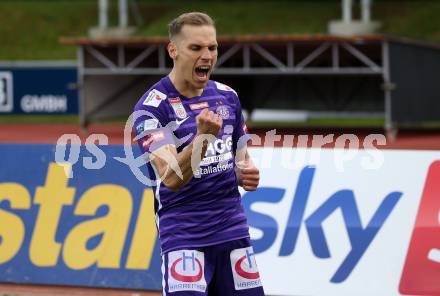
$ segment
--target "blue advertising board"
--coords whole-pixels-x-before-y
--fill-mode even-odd
[[[79,159],[71,168],[55,163],[55,145],[0,145],[0,282],[120,288],[155,290],[161,290],[161,257],[154,220],[153,200],[153,192],[135,178],[128,166],[112,158],[125,156],[122,146],[100,146],[101,155],[95,154],[81,146]],[[99,169],[90,169],[91,165],[83,165],[88,161],[92,164],[97,161],[97,157],[104,156],[105,165]],[[69,178],[68,170],[73,173]]]
[[[77,71],[75,66],[52,66],[41,64],[41,66],[20,66],[0,65],[0,114],[78,114],[78,93],[76,88],[77,78]]]
[[[351,153],[343,149],[290,149],[250,148],[252,158],[260,169],[260,183],[257,191],[243,193],[242,202],[250,227],[254,252],[258,262],[258,272],[268,295],[355,295],[364,290],[369,295],[439,295],[440,233],[440,209],[438,180],[440,175],[439,151],[387,151],[356,150],[359,156],[348,161],[340,153]],[[150,290],[161,290],[161,256],[154,220],[154,199],[152,189],[142,184],[131,165],[139,163],[130,158],[127,146],[115,145],[61,146],[61,150],[54,145],[26,145],[0,144],[0,283],[39,284]],[[361,161],[372,157],[382,163],[379,168],[369,169],[370,162]],[[230,262],[236,272],[246,268],[243,255],[238,264]],[[308,159],[309,152],[319,152],[321,156]],[[61,164],[67,154],[73,165]],[[135,157],[139,156],[138,148],[133,151]],[[412,169],[402,169],[402,163]]]

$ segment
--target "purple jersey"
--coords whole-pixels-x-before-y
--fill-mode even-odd
[[[177,91],[167,75],[146,92],[135,106],[135,111],[143,111],[144,115],[140,116],[135,122],[134,127],[136,135],[144,135],[137,141],[143,152],[151,152],[167,143],[175,145],[179,153],[191,143],[197,131],[195,118],[203,109],[208,108],[223,118],[223,125],[216,140],[210,142],[205,156],[202,160],[200,167],[196,172],[199,178],[194,177],[183,187],[177,192],[173,192],[161,183],[152,166],[148,162],[148,168],[151,179],[156,180],[156,184],[153,188],[155,199],[156,220],[161,242],[161,248],[163,253],[187,247],[202,247],[242,238],[249,237],[248,227],[237,185],[237,181],[235,173],[235,153],[238,143],[245,143],[248,138],[239,100],[234,90],[223,84],[213,81],[209,81],[201,96],[186,98]]]

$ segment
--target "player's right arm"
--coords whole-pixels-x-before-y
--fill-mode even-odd
[[[198,167],[206,152],[208,142],[208,138],[217,137],[219,131],[222,126],[222,120],[217,114],[204,108],[196,118],[197,129],[197,133],[192,142],[179,153],[177,151],[175,145],[169,144],[160,147],[151,152],[150,159],[155,170],[166,187],[175,192],[187,184],[194,175],[194,168]]]

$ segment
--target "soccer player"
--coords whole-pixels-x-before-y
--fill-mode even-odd
[[[238,185],[249,191],[255,191],[259,182],[259,171],[253,163],[246,149],[247,134],[239,100],[235,91],[226,85],[209,79],[217,60],[217,49],[216,30],[213,20],[204,13],[193,12],[180,15],[169,24],[169,37],[168,52],[174,63],[172,71],[149,89],[135,106],[135,110],[146,113],[135,121],[135,130],[141,150],[149,156],[148,168],[150,175],[157,181],[154,187],[156,219],[161,245],[164,295],[206,295],[233,296],[241,295],[258,296],[264,293],[249,236],[249,229],[241,202]]]

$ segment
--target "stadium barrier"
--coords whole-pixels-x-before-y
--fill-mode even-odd
[[[319,149],[252,148],[251,153],[261,170],[261,183],[257,192],[243,192],[243,204],[247,215],[262,280],[268,295],[380,295],[421,294],[438,295],[440,291],[440,198],[440,165],[438,152],[415,151]],[[124,148],[118,145],[86,147],[82,146],[72,167],[55,163],[55,145],[0,145],[0,263],[0,282],[155,290],[161,290],[160,253],[154,222],[152,191],[136,179],[129,167],[114,157],[125,158]],[[244,262],[243,269],[249,268]]]

